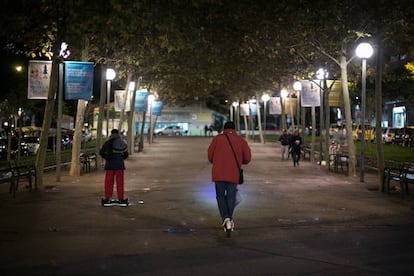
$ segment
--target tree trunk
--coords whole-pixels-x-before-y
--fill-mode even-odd
[[[330,162],[329,154],[330,138],[329,130],[330,128],[330,113],[329,96],[331,88],[327,86],[327,82],[325,76],[323,80],[324,82],[323,86],[324,88],[324,98],[325,109],[324,107],[325,113],[325,131],[324,140],[325,144],[324,153],[326,163]]]
[[[142,121],[140,133],[140,137],[138,147],[138,151],[141,152],[143,151],[144,147],[144,133],[146,117],[146,113],[145,110],[142,114]],[[150,133],[147,134],[150,135]]]
[[[122,104],[122,109],[120,113],[120,118],[118,126],[118,130],[119,130],[121,134],[121,132],[123,128],[123,124],[125,120],[126,115],[125,114],[125,110],[128,97],[128,93],[130,93],[129,86],[130,83],[132,78],[132,74],[130,73],[128,73],[127,79],[125,87],[125,94],[124,101]]]
[[[135,113],[134,111],[135,107],[136,91],[139,90],[141,77],[140,76],[136,82],[136,85],[134,90],[132,94],[130,105],[130,110],[128,118],[128,137],[129,135],[128,144],[129,154],[133,154],[135,145],[135,126],[134,121]]]
[[[87,101],[83,100],[78,100],[77,105],[77,109],[75,125],[75,130],[73,139],[72,150],[71,164],[69,174],[71,176],[80,176],[80,159],[82,140],[82,132]],[[82,52],[82,61],[88,61],[89,43],[86,38],[84,48]]]
[[[71,163],[69,175],[72,176],[80,176],[80,159],[82,140],[82,132],[84,116],[85,108],[87,101],[83,100],[78,100],[77,107],[77,112],[76,117],[74,137],[73,136],[72,152]]]
[[[375,91],[376,113],[376,128],[375,132],[376,138],[377,144],[376,142],[377,154],[377,162],[379,182],[379,190],[383,189],[382,188],[383,178],[383,172],[385,165],[383,148],[382,137],[382,130],[381,126],[382,116],[382,64],[383,55],[382,50],[383,49],[382,45],[378,45],[377,51],[376,74],[375,87],[376,87]]]
[[[256,101],[257,115],[259,131],[260,143],[264,144],[263,129],[262,130],[261,117],[260,110],[259,95],[260,94],[256,93]]]
[[[52,121],[56,90],[57,90],[58,74],[58,69],[60,61],[59,57],[53,59],[51,75],[50,83],[44,114],[41,134],[40,135],[39,148],[37,152],[35,164],[36,170],[37,183],[36,184],[38,188],[43,187],[43,177],[45,160],[46,160],[49,131],[49,129]]]
[[[351,109],[349,92],[348,88],[347,65],[346,56],[342,55],[340,58],[341,78],[344,103],[345,114],[346,126],[347,142],[348,146],[349,164],[349,170],[348,174],[351,176],[356,176],[356,154],[355,147],[352,135],[352,122]]]
[[[311,154],[310,161],[313,162],[315,161],[314,155],[316,143],[315,144],[316,138],[316,110],[315,106],[312,106],[311,109],[312,127],[312,131]]]
[[[102,66],[101,69],[101,83],[100,90],[99,109],[97,131],[96,143],[95,152],[97,156],[97,164],[102,164],[103,161],[101,155],[100,157],[99,152],[102,146],[102,140],[103,122],[105,110],[106,90],[106,66]]]
[[[243,115],[244,120],[245,132],[245,136],[246,140],[249,140],[248,132],[248,128],[247,117],[246,115]]]

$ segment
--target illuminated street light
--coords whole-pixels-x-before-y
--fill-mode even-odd
[[[285,99],[288,95],[288,91],[286,89],[282,89],[280,92],[281,100],[281,104],[282,118],[281,123],[282,129],[287,129],[285,114]]]
[[[373,53],[373,47],[368,43],[360,43],[356,49],[356,55],[362,59],[362,80],[361,103],[361,120],[362,118],[361,127],[361,146],[360,169],[360,182],[364,182],[364,169],[365,147],[365,118],[366,96],[366,59],[371,57]]]
[[[302,89],[302,85],[300,81],[295,81],[293,85],[293,88],[296,92],[297,96],[297,122],[298,130],[300,125],[300,94]],[[303,125],[304,123],[305,122],[301,122]],[[305,131],[302,131],[302,135],[304,132]],[[302,128],[303,130],[303,127]]]
[[[328,71],[323,68],[319,68],[316,73],[316,77],[320,82],[319,81],[320,93],[320,119],[319,134],[320,140],[319,138],[320,144],[320,156],[319,154],[320,165],[322,165],[323,157],[322,159],[323,154],[322,137],[323,137],[322,133],[324,128],[329,126],[324,126],[324,106],[325,100],[324,102],[325,90],[325,86],[326,80],[328,76]],[[328,138],[330,138],[325,136],[326,143],[329,143]],[[327,128],[324,133],[329,135]],[[328,156],[325,156],[326,161],[328,158]],[[327,113],[330,110],[326,110]],[[328,102],[328,100],[325,101]]]
[[[239,102],[236,102],[236,101],[232,103],[232,105],[234,108],[234,123],[236,124],[236,128],[239,132],[240,130],[240,120],[239,107],[238,109],[239,105]]]
[[[107,104],[106,123],[106,132],[107,138],[109,135],[109,112],[110,100],[111,82],[115,77],[116,75],[116,73],[114,69],[108,68],[106,71],[107,89]]]
[[[264,112],[263,110],[264,118],[264,129],[263,131],[265,135],[266,131],[266,107],[267,103],[270,99],[270,96],[266,93],[261,96],[261,100],[263,101],[264,105]]]
[[[21,154],[22,131],[23,123],[22,117],[23,115],[23,108],[19,107],[18,110],[18,117],[19,129],[18,146],[18,160],[20,160]]]

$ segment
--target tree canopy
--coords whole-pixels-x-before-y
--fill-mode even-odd
[[[54,46],[63,41],[68,42],[72,54],[70,59],[79,60],[86,40],[89,44],[89,60],[115,67],[118,73],[117,81],[124,87],[128,73],[142,76],[144,81],[159,90],[160,97],[167,103],[188,102],[196,97],[200,100],[216,100],[230,97],[245,100],[255,91],[276,90],[282,86],[290,86],[295,78],[305,78],[321,65],[330,67],[333,75],[339,75],[339,69],[335,67],[333,59],[328,59],[326,53],[335,59],[345,50],[350,53],[355,46],[353,42],[362,37],[381,35],[390,56],[411,53],[412,24],[410,20],[412,5],[411,1],[286,1],[243,1],[197,0],[142,1],[122,0],[99,1],[47,0],[33,1],[21,0],[17,1],[3,1],[0,36],[2,45],[15,53],[24,54],[29,58],[40,59],[50,58]]]

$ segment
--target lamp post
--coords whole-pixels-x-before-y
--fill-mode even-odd
[[[134,111],[131,102],[132,96],[133,98],[133,93],[135,93],[136,87],[136,82],[132,81],[131,81],[128,86],[128,93],[126,97],[125,98],[125,102],[124,106],[126,109],[126,105],[128,102],[129,106],[129,109],[127,119],[128,136],[132,138],[135,136],[130,136],[131,132],[133,132],[132,128],[133,124],[130,125],[129,122],[129,118],[132,117],[133,117]],[[130,140],[129,138],[128,141]],[[129,99],[129,103],[128,101]],[[131,148],[130,146],[129,148]]]
[[[361,132],[362,130],[361,137],[361,146],[360,167],[360,182],[364,182],[364,169],[365,147],[365,117],[366,95],[366,59],[371,57],[373,53],[373,47],[368,43],[360,43],[356,49],[356,55],[362,59],[362,75],[361,79],[362,84],[361,97]]]
[[[264,116],[264,128],[263,133],[264,131],[264,135],[265,137],[266,129],[266,120],[267,122],[266,115],[266,107],[268,100],[269,102],[270,96],[266,93],[262,95],[261,98],[264,104],[264,108],[263,112]]]
[[[233,105],[231,105],[233,104],[229,105],[230,118],[231,119],[229,120],[234,122],[234,116],[233,109]]]
[[[106,134],[108,138],[109,136],[109,115],[110,99],[111,81],[115,78],[116,74],[116,73],[113,69],[109,68],[106,71],[107,89],[107,110],[106,117]]]
[[[297,124],[299,130],[300,122],[299,124],[300,120],[300,93],[302,89],[302,86],[300,81],[295,81],[293,85],[293,89],[297,92]],[[302,132],[303,134],[303,130],[302,128]],[[304,123],[302,122],[301,122],[302,124]]]
[[[328,72],[323,68],[319,68],[316,73],[316,77],[320,82],[319,81],[320,93],[320,125],[319,129],[320,151],[319,159],[320,161],[320,165],[322,165],[323,148],[322,143],[323,138],[322,132],[324,128],[329,126],[324,126],[324,110],[323,106],[324,106],[325,85],[325,84]],[[329,156],[325,156],[326,160]],[[326,112],[330,112],[327,109]],[[325,132],[327,131],[329,130],[325,130]]]
[[[20,160],[21,154],[21,149],[22,133],[22,129],[23,125],[22,121],[23,109],[20,107],[18,110],[19,130],[18,147],[18,160]]]
[[[240,131],[240,115],[239,102],[233,102],[232,104],[234,108],[234,122],[236,125],[237,132],[238,131]]]
[[[287,129],[286,123],[285,112],[285,99],[288,95],[288,91],[284,89],[282,89],[280,94],[281,96],[281,103],[282,119],[281,123],[282,129]]]

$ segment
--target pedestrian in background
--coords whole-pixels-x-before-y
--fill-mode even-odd
[[[286,130],[284,129],[282,134],[279,139],[279,140],[281,143],[281,156],[282,162],[285,158],[285,153],[286,155],[286,160],[287,158],[288,160],[289,156],[290,138]]]
[[[212,165],[212,181],[215,182],[216,197],[221,218],[222,218],[222,224],[229,237],[234,228],[233,215],[236,203],[236,198],[237,186],[239,182],[239,167],[241,168],[242,164],[248,164],[251,159],[251,152],[250,148],[245,140],[236,133],[234,123],[230,121],[225,123],[223,133],[220,134],[214,137],[208,148],[208,159]]]
[[[100,155],[105,159],[105,198],[103,198],[101,202],[103,206],[109,206],[115,202],[123,206],[128,206],[128,199],[124,198],[124,174],[125,166],[124,161],[128,156],[128,147],[126,143],[121,138],[117,129],[113,129],[109,138],[102,147],[100,151]],[[116,179],[118,201],[111,200],[113,193],[113,188]]]
[[[296,129],[291,139],[291,149],[293,162],[294,166],[298,166],[300,158],[302,141],[301,136],[300,138],[299,133]]]

